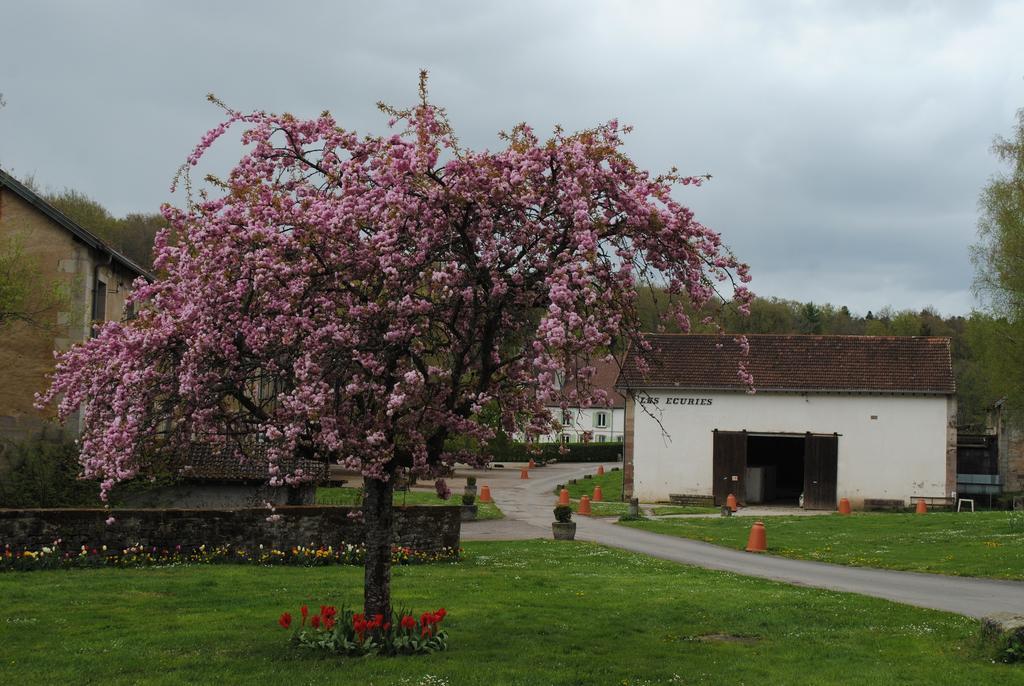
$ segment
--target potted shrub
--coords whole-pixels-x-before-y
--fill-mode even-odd
[[[555,520],[552,524],[553,534],[555,540],[574,540],[576,528],[576,522],[572,521],[572,510],[570,506],[566,505],[558,505],[553,509]]]
[[[461,517],[462,521],[472,521],[476,519],[478,506],[475,503],[475,494],[465,493],[462,497]]]

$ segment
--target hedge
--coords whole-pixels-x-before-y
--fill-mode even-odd
[[[71,441],[61,442],[52,441],[40,435],[32,437],[11,447],[12,454],[8,459],[8,467],[0,473],[0,508],[98,507],[102,505],[99,499],[99,484],[95,481],[86,481],[78,478],[81,468],[78,459],[79,448]]]
[[[526,444],[517,442],[500,443],[496,442],[487,448],[493,462],[527,462],[532,458],[539,462],[551,461],[564,462],[609,462],[622,461],[623,442],[597,443],[550,443],[534,444],[532,452]],[[561,448],[567,449],[563,454]],[[535,452],[539,447],[540,453]]]

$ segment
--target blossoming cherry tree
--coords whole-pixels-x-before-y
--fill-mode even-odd
[[[389,615],[393,483],[400,473],[431,479],[445,492],[443,476],[458,459],[479,466],[487,455],[451,447],[491,440],[497,428],[481,412],[496,407],[502,429],[537,436],[555,425],[545,405],[604,405],[605,393],[590,386],[595,361],[631,345],[644,346],[636,304],[638,286],[652,283],[667,290],[674,304],[669,314],[686,330],[688,312],[707,303],[724,280],[742,309],[750,303],[747,271],[672,193],[674,187],[700,185],[702,178],[648,174],[622,151],[624,128],[615,121],[580,133],[557,132],[542,142],[526,124],[513,128],[498,152],[468,150],[458,143],[442,110],[430,104],[421,85],[421,102],[407,111],[384,108],[392,117],[393,135],[362,137],[344,129],[327,113],[313,119],[229,110],[226,121],[206,135],[188,160],[192,166],[231,125],[243,125],[246,153],[225,179],[211,178],[212,190],[185,208],[163,207],[170,226],[155,242],[155,282],[137,283],[131,298],[139,314],[130,321],[104,323],[95,337],[63,354],[42,404],[58,399],[62,419],[82,411],[81,459],[86,477],[101,479],[104,498],[115,483],[138,476],[140,466],[205,441],[245,459],[256,450],[268,460],[271,484],[295,484],[311,477],[295,468],[294,456],[340,464],[365,477],[365,613]]]

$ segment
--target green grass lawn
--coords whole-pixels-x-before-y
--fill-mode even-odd
[[[672,515],[711,514],[715,514],[720,513],[720,508],[712,506],[680,505],[662,505],[653,508],[653,514],[657,516]]]
[[[618,517],[628,514],[628,503],[618,502],[609,502],[603,501],[601,502],[591,502],[591,515],[597,517]],[[574,512],[578,512],[579,505],[579,501],[571,501],[571,506]]]
[[[571,505],[574,512],[578,511],[579,499],[584,495],[592,497],[595,486],[601,486],[603,502],[591,502],[592,516],[620,516],[628,514],[628,503],[619,501],[622,491],[622,470],[608,471],[602,476],[597,476],[595,467],[591,479],[578,479],[576,484],[569,484],[565,486],[568,491],[572,500]],[[556,489],[556,496],[560,490],[560,489]]]
[[[618,501],[621,499],[623,483],[623,474],[622,470],[613,471],[609,470],[602,476],[596,476],[596,467],[594,468],[591,479],[579,478],[576,484],[566,484],[566,488],[569,492],[570,498],[576,500],[585,495],[592,497],[595,486],[600,486],[604,500],[608,502]]]
[[[838,515],[764,517],[769,553],[788,557],[859,566],[1008,579],[1024,579],[1024,531],[1010,531],[1008,512],[979,512],[975,513],[930,513],[926,515],[877,513],[863,513],[845,517]],[[739,549],[745,547],[753,519],[748,517],[718,518],[623,522],[624,525],[664,534],[700,540]]]
[[[583,495],[592,496],[595,487],[600,486],[602,490],[603,502],[591,502],[593,516],[623,516],[628,514],[628,503],[620,501],[623,482],[623,474],[621,470],[614,471],[608,470],[603,476],[596,476],[596,467],[591,479],[578,479],[576,484],[569,484],[565,486],[571,496],[573,512],[578,511],[578,501]],[[655,514],[705,514],[718,512],[720,508],[710,507],[682,506],[665,505],[654,508]]]
[[[394,504],[398,506],[409,505],[461,505],[461,493],[453,493],[448,501],[441,499],[432,491],[411,490],[396,492],[393,499]],[[361,493],[360,489],[348,487],[317,488],[316,499],[317,504],[354,506],[361,504]],[[478,501],[477,520],[501,519],[505,516],[494,503],[482,503]]]
[[[978,623],[964,617],[852,595],[809,589],[689,567],[585,543],[526,541],[468,543],[465,563],[395,568],[393,582],[395,601],[417,611],[446,606],[450,651],[436,655],[398,658],[329,658],[292,650],[276,620],[283,609],[295,614],[300,604],[360,605],[363,570],[356,567],[260,567],[228,565],[131,570],[105,569],[0,574],[0,676],[9,684],[136,684],[223,683],[496,686],[514,685],[795,684],[1022,684],[1024,669],[986,660],[976,639]]]

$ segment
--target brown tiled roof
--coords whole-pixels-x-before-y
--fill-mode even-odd
[[[882,393],[920,393],[953,394],[955,390],[949,338],[930,337],[822,336],[753,334],[747,336],[751,351],[746,360],[747,369],[753,375],[755,389],[763,391],[858,391]],[[668,388],[745,390],[737,373],[742,356],[734,335],[676,334],[649,334],[645,337],[654,346],[646,355],[649,369],[644,375],[637,366],[638,351],[635,346],[629,351],[616,385],[621,389]]]
[[[596,390],[606,390],[608,404],[603,407],[620,408],[625,408],[625,397],[616,390],[616,382],[619,376],[620,368],[618,360],[614,359],[609,362],[598,360],[594,361],[595,373],[591,381],[591,387]]]
[[[242,459],[232,454],[231,450],[207,444],[194,444],[185,456],[179,457],[171,467],[179,477],[189,479],[226,481],[248,481],[252,480],[265,481],[269,480],[268,461],[263,450],[256,448],[255,453],[250,457]],[[317,480],[326,479],[328,471],[327,463],[318,461],[290,459],[277,462],[281,476],[294,473],[297,468],[301,468],[304,474],[314,476]]]
[[[615,384],[620,372],[619,363],[616,359],[609,362],[602,362],[600,361],[595,364],[596,370],[592,383],[593,389],[601,389],[606,391],[608,395],[608,406],[615,408],[625,408],[625,398],[619,392],[615,390]]]

